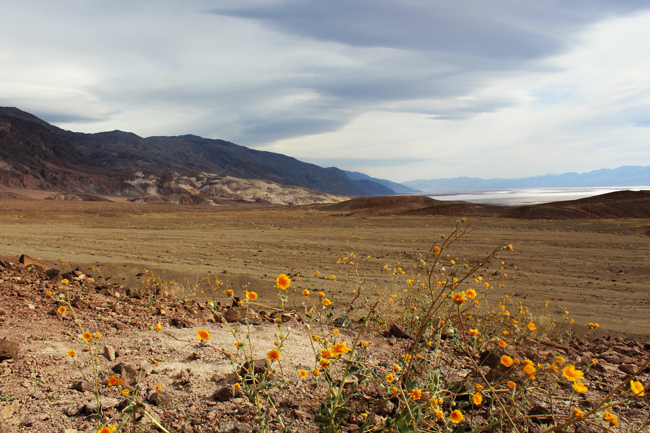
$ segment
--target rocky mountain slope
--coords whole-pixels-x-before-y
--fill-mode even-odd
[[[0,115],[13,117],[27,122],[23,126],[30,125],[42,135],[47,131],[58,138],[55,146],[63,146],[60,142],[65,141],[65,148],[73,147],[76,151],[75,161],[79,159],[79,152],[85,157],[84,163],[96,167],[114,170],[158,170],[163,169],[188,170],[246,179],[255,179],[271,181],[284,186],[298,186],[334,194],[353,196],[370,196],[391,195],[395,193],[392,189],[369,179],[354,180],[348,177],[343,171],[336,168],[324,168],[280,154],[250,149],[224,140],[207,139],[193,135],[186,135],[174,137],[153,137],[143,138],[128,132],[116,131],[87,134],[62,130],[30,114],[13,107],[0,108]]]
[[[0,184],[15,188],[39,189],[62,193],[53,195],[53,199],[76,200],[92,200],[94,194],[132,197],[132,201],[163,203],[206,204],[235,204],[239,203],[282,204],[336,203],[348,197],[324,193],[299,186],[287,186],[274,182],[258,179],[246,180],[231,176],[217,175],[186,169],[160,169],[154,165],[146,170],[135,170],[126,166],[116,170],[106,167],[97,167],[68,141],[55,134],[56,128],[43,122],[34,121],[27,116],[18,117],[0,114]],[[58,130],[61,136],[76,134]]]

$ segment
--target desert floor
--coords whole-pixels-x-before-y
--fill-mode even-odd
[[[132,287],[142,287],[143,269],[151,270],[171,290],[182,296],[225,300],[224,289],[231,288],[243,293],[243,287],[260,293],[260,299],[275,303],[275,277],[282,272],[291,275],[293,292],[318,289],[333,295],[336,304],[342,308],[358,281],[363,280],[366,290],[375,285],[381,298],[402,290],[408,278],[416,278],[416,267],[421,254],[426,255],[435,238],[452,230],[457,220],[463,217],[415,216],[382,216],[360,217],[321,211],[316,207],[216,207],[93,202],[0,199],[0,258],[16,262],[21,254],[26,254],[48,266],[67,269],[60,260],[87,273]],[[501,244],[513,244],[514,251],[502,251],[478,273],[493,286],[486,295],[496,300],[504,294],[512,294],[515,301],[551,314],[561,325],[575,319],[577,332],[584,334],[588,322],[600,323],[600,328],[593,333],[594,337],[611,334],[650,342],[650,220],[521,220],[494,218],[473,218],[467,221],[474,230],[455,243],[444,260],[473,264]],[[406,273],[399,275],[395,286],[384,267],[387,263],[391,269],[401,267]],[[225,285],[214,285],[215,276]],[[357,278],[346,281],[346,274]]]

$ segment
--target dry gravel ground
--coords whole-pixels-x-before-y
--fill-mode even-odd
[[[86,308],[79,309],[80,319],[89,330],[102,332],[101,349],[108,344],[117,350],[114,361],[101,357],[100,370],[107,377],[121,362],[145,369],[139,388],[146,397],[160,384],[171,398],[167,406],[146,406],[176,432],[248,431],[255,426],[253,408],[241,395],[217,402],[212,394],[235,383],[229,361],[218,351],[195,346],[176,352],[184,344],[174,339],[194,339],[198,328],[210,330],[216,348],[232,347],[232,337],[203,306],[207,297],[226,306],[224,290],[230,287],[241,293],[243,285],[259,293],[262,302],[276,299],[273,280],[281,271],[293,277],[292,291],[321,290],[338,297],[336,304],[344,311],[352,283],[345,284],[345,275],[357,272],[380,290],[380,298],[396,291],[382,265],[403,266],[407,271],[430,246],[433,238],[449,232],[459,217],[356,217],[318,211],[312,207],[248,209],[0,199],[0,259],[15,264],[22,253],[65,273],[74,267],[95,278]],[[573,335],[584,335],[587,322],[598,322],[601,327],[590,335],[597,341],[582,341],[549,349],[548,342],[528,341],[529,358],[548,350],[564,354],[574,363],[592,356],[598,359],[599,367],[592,370],[590,379],[612,384],[627,377],[620,365],[641,365],[650,355],[650,305],[648,220],[530,221],[478,218],[468,221],[476,230],[455,244],[450,257],[471,264],[502,243],[513,243],[514,252],[504,251],[480,273],[488,280],[493,274],[504,287],[492,289],[488,296],[495,300],[505,293],[514,293],[514,299],[534,307],[549,301],[549,313],[561,322],[566,307],[577,324]],[[50,314],[57,303],[44,292],[63,290],[58,281],[10,265],[0,268],[0,336],[20,344],[19,354],[0,363],[0,431],[94,431],[94,425],[79,411],[93,400],[92,392],[71,390],[82,379],[65,353],[74,348],[84,371],[89,372],[89,355],[67,333],[78,333],[73,321]],[[295,323],[282,366],[292,381],[280,387],[278,402],[293,424],[292,431],[314,431],[313,415],[323,388],[299,381],[295,369],[313,366],[314,357],[303,329]],[[167,290],[182,296],[178,302],[170,301],[163,316],[150,316],[145,300],[126,297],[128,288],[141,289],[145,267],[160,277]],[[393,363],[405,342],[371,334],[373,361]],[[275,325],[266,320],[252,328],[260,358],[273,346]],[[648,412],[647,397],[616,413],[626,426]],[[470,360],[456,353],[446,359],[449,374],[461,377]],[[335,262],[353,250],[355,266]],[[356,431],[358,418],[347,419],[343,431]],[[121,401],[115,390],[108,390],[109,405]],[[158,323],[164,324],[167,335],[147,329]],[[594,400],[605,391],[603,387],[590,391]],[[650,382],[647,368],[640,378],[646,384]],[[166,360],[157,366],[150,363],[151,358]],[[216,276],[224,286],[211,283]],[[408,273],[397,282],[403,285]],[[107,415],[118,414],[114,407]]]
[[[235,340],[230,331],[204,303],[167,299],[164,313],[152,313],[147,300],[121,284],[83,280],[65,288],[58,273],[45,275],[25,267],[2,262],[0,267],[0,338],[0,375],[0,432],[95,432],[97,427],[89,416],[96,401],[92,385],[85,382],[81,372],[92,381],[91,355],[78,338],[82,333],[69,311],[57,314],[57,295],[66,291],[73,299],[81,295],[74,311],[85,331],[100,332],[102,338],[91,340],[96,351],[105,424],[117,423],[125,401],[116,388],[105,385],[108,377],[117,376],[143,401],[145,409],[171,432],[256,432],[255,407],[234,389],[237,377],[229,358],[215,348],[231,351]],[[507,347],[505,354],[538,362],[550,362],[559,355],[583,369],[591,391],[575,398],[576,404],[586,413],[608,393],[612,386],[628,379],[630,373],[642,369],[636,379],[645,384],[650,383],[650,345],[627,339],[609,337],[592,341],[576,338],[571,344],[528,338],[522,345]],[[317,432],[314,416],[318,411],[324,392],[324,384],[301,379],[296,371],[314,368],[314,356],[308,334],[298,319],[283,315],[283,332],[288,333],[280,362],[272,366],[286,375],[273,392],[277,404],[274,410],[265,400],[263,407],[271,421],[280,410],[291,432]],[[392,401],[381,406],[374,401],[388,393],[380,383],[367,383],[357,388],[358,394],[348,406],[353,413],[342,420],[342,432],[356,432],[364,419],[357,414],[374,413],[378,422],[391,414],[395,407]],[[386,367],[398,362],[399,355],[410,346],[409,340],[368,332],[361,338],[372,344],[364,350],[366,362]],[[259,324],[248,327],[235,322],[228,325],[242,338],[249,331],[255,348],[254,359],[261,359],[274,347],[278,326],[271,317],[262,314]],[[465,381],[469,390],[479,379],[466,376],[472,371],[470,357],[443,342],[441,347],[443,374],[451,381]],[[649,405],[647,396],[615,409],[623,431],[639,431],[635,423],[647,421]],[[529,415],[550,413],[544,396],[530,395],[525,407]],[[486,376],[502,374],[498,356],[484,357],[476,352],[476,361],[482,362]],[[469,429],[485,422],[487,412],[480,408],[461,425]],[[545,419],[539,417],[519,426],[520,431],[540,432]],[[199,345],[196,335],[199,329],[209,330],[211,347]],[[569,431],[596,432],[601,430],[585,423],[576,423]],[[156,431],[156,427],[144,418],[135,423],[143,431]],[[345,328],[338,337],[352,345],[355,334]],[[556,400],[554,411],[566,413],[566,400]],[[557,393],[568,398],[572,388],[562,385]],[[67,353],[75,349],[77,369]],[[164,324],[161,333],[149,328],[158,323]],[[226,308],[218,308],[218,314],[228,317]],[[432,350],[426,357],[437,356]],[[157,395],[156,386],[163,386]],[[451,409],[443,406],[448,415]]]
[[[344,275],[358,272],[381,290],[392,292],[392,285],[382,265],[412,267],[431,245],[433,238],[450,231],[462,214],[455,217],[396,217],[390,216],[358,217],[319,211],[309,207],[245,208],[114,203],[0,199],[0,257],[14,261],[24,253],[50,266],[63,268],[58,260],[62,258],[85,271],[134,287],[141,285],[144,268],[152,270],[164,281],[175,281],[178,294],[226,298],[222,288],[215,294],[210,287],[200,287],[209,273],[238,291],[246,284],[267,300],[275,300],[274,279],[280,273],[304,277],[292,286],[298,292],[305,288],[325,288],[329,292],[344,292]],[[495,299],[506,293],[514,294],[514,299],[533,307],[549,302],[549,312],[558,320],[566,309],[579,326],[595,321],[602,326],[593,335],[629,336],[641,341],[650,341],[650,220],[574,220],[562,221],[473,218],[468,222],[476,230],[457,243],[449,253],[463,263],[477,261],[501,243],[513,243],[514,251],[498,255],[506,270],[497,259],[481,270],[484,278],[500,271],[499,281],[505,288],[492,290],[488,295]],[[357,253],[356,265],[336,264],[346,252]],[[331,275],[337,275],[337,283],[332,282]]]

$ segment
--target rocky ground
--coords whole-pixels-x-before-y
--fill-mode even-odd
[[[255,408],[242,393],[233,388],[237,378],[229,359],[220,351],[196,344],[197,331],[202,328],[212,333],[210,343],[216,348],[234,352],[234,338],[219,316],[233,316],[228,306],[218,305],[214,313],[205,303],[167,298],[162,308],[159,299],[143,296],[141,291],[78,272],[62,273],[24,258],[22,263],[0,262],[0,433],[24,431],[73,433],[96,431],[97,427],[92,417],[96,401],[92,385],[86,381],[67,353],[75,349],[77,366],[91,380],[91,356],[80,341],[81,331],[69,310],[60,315],[58,296],[66,291],[61,278],[68,278],[71,284],[67,291],[73,300],[74,310],[84,330],[101,333],[101,339],[95,339],[105,422],[115,422],[126,401],[115,387],[108,387],[105,382],[111,375],[121,378],[132,393],[137,391],[147,411],[170,431],[195,432],[247,432],[256,430]],[[591,341],[578,338],[568,344],[555,341],[527,339],[525,346],[507,348],[512,355],[542,363],[559,355],[584,369],[591,390],[578,398],[580,407],[586,412],[616,384],[633,374],[650,358],[650,344],[610,336]],[[281,368],[288,380],[280,380],[274,393],[278,409],[293,432],[318,431],[313,417],[319,409],[324,390],[322,383],[300,379],[297,370],[314,368],[314,357],[307,333],[295,317],[286,314],[279,316],[292,330],[284,348]],[[356,432],[364,420],[362,413],[376,414],[378,420],[391,415],[396,406],[390,400],[379,408],[374,402],[385,391],[379,383],[361,385],[349,406],[353,413],[342,421],[342,431]],[[410,341],[387,332],[363,336],[370,344],[367,360],[378,365],[391,365]],[[272,347],[278,330],[275,316],[262,310],[253,322],[251,333],[258,360]],[[477,379],[467,377],[471,364],[469,356],[443,344],[444,368],[450,380],[463,382],[467,388]],[[646,420],[650,406],[647,396],[613,408],[621,425],[612,431],[634,431],[634,422]],[[530,417],[519,429],[540,433],[550,409],[541,396],[531,396],[525,407]],[[482,363],[485,374],[499,374],[498,356],[475,353],[475,360]],[[593,425],[581,421],[568,429],[582,432],[603,431]],[[476,416],[460,425],[469,428],[479,425],[486,413],[477,410]],[[647,386],[650,382],[650,370],[647,366],[636,378]],[[231,317],[230,327],[244,334],[244,326]],[[137,423],[154,432],[156,427],[145,417]],[[263,407],[272,420],[277,412],[264,401]],[[354,335],[351,331],[343,330],[341,335],[350,342]],[[149,329],[162,324],[162,332]],[[559,392],[568,395],[567,389],[561,388]]]

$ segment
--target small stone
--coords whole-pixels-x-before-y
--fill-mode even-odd
[[[44,273],[45,275],[50,281],[59,282],[62,280],[61,273],[61,271],[57,269],[53,268],[49,269],[47,269]]]
[[[14,359],[14,360],[18,359],[19,353],[19,343],[8,340],[6,339],[0,340],[0,361],[8,359]]]
[[[43,392],[39,391],[34,391],[30,396],[35,399],[40,400],[41,400],[45,398],[45,394]]]
[[[19,411],[20,405],[18,401],[19,400],[14,400],[12,403],[2,407],[0,411],[0,419],[8,419],[15,413]]]
[[[243,392],[234,388],[233,386],[225,386],[214,392],[212,397],[215,401],[224,402],[228,401],[233,398],[238,397],[243,397]]]
[[[618,370],[630,375],[634,374],[637,370],[637,366],[632,364],[622,364],[617,367]]]
[[[310,414],[306,412],[301,410],[296,409],[294,410],[293,411],[293,416],[298,419],[303,420],[308,420],[311,418]]]
[[[118,374],[120,374],[122,379],[126,385],[132,386],[136,385],[137,381],[137,370],[133,364],[119,363],[112,368],[112,371]]]
[[[74,385],[72,389],[82,392],[90,391],[94,390],[94,385],[91,383],[87,381],[79,381]]]
[[[115,328],[119,330],[127,330],[131,328],[127,325],[123,323],[119,322],[115,322],[114,325]]]
[[[388,331],[390,336],[393,336],[397,338],[407,339],[411,339],[412,341],[413,337],[410,334],[402,330],[398,325],[393,323],[390,327],[389,331]]]
[[[156,392],[152,393],[148,396],[147,401],[148,401],[156,406],[165,406],[172,401],[172,396],[168,393],[164,391],[159,391],[161,392]]]
[[[104,348],[104,354],[103,352],[104,357],[110,361],[114,361],[116,357],[115,350],[113,346],[109,345],[105,345]]]
[[[38,423],[46,420],[49,419],[49,415],[45,414],[35,414],[37,415],[32,415],[22,422],[20,424],[21,427],[31,427]]]
[[[242,365],[240,370],[239,375],[243,377],[249,376],[247,379],[247,383],[253,382],[251,376],[250,378],[250,372],[256,375],[264,373],[268,367],[267,361],[264,359],[257,359],[252,364],[248,361]]]
[[[180,378],[182,383],[186,384],[190,382],[190,378],[189,373],[187,370],[183,369],[180,372]]]

